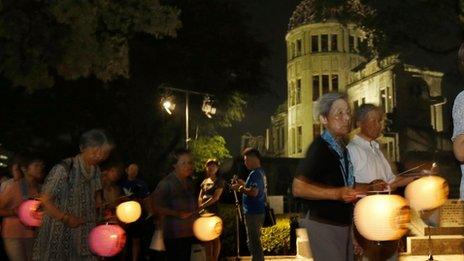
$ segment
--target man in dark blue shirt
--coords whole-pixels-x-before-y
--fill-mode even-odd
[[[245,225],[247,233],[247,243],[252,257],[252,261],[262,261],[264,258],[261,242],[261,229],[264,223],[266,195],[266,179],[264,171],[261,167],[261,156],[258,150],[252,148],[248,148],[244,150],[243,154],[245,166],[251,171],[245,181],[238,179],[232,186],[233,189],[239,192],[243,193],[242,201],[245,219]]]

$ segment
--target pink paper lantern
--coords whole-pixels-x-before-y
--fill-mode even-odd
[[[126,236],[125,231],[118,225],[106,224],[97,226],[91,230],[88,239],[89,246],[91,251],[95,254],[104,257],[109,257],[117,255],[124,247],[126,240]]]
[[[22,202],[18,209],[18,215],[20,220],[24,225],[32,227],[38,227],[41,225],[42,217],[42,212],[37,211],[40,205],[40,201],[36,200],[27,200],[23,202]]]

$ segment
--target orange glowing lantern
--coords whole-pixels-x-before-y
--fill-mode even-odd
[[[117,206],[116,210],[116,214],[119,220],[120,220],[125,223],[131,223],[136,221],[140,218],[142,209],[141,210],[141,206],[138,202],[134,201],[128,201],[122,203]]]
[[[365,197],[358,202],[357,203],[354,210],[354,222],[360,234],[367,239],[375,241],[385,241],[396,240],[402,237],[408,230],[408,224],[410,220],[410,215],[409,208],[405,199],[397,195],[373,195]]]
[[[193,225],[193,231],[195,235],[199,240],[204,241],[210,241],[215,239],[221,235],[223,227],[223,223],[220,217],[210,213],[207,213],[200,216],[200,218],[196,219]]]
[[[449,191],[449,187],[447,181],[441,177],[431,175],[416,180],[408,184],[405,191],[405,196],[409,201],[410,206],[418,211],[425,210],[430,210],[442,206],[446,201],[448,197]]]

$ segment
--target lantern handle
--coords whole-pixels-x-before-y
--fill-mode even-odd
[[[414,170],[418,169],[423,166],[427,164],[425,163],[423,164],[421,164],[409,169],[397,174],[396,176],[398,176],[406,174]]]

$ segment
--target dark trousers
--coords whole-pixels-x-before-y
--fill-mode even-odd
[[[191,246],[193,242],[193,238],[191,237],[187,237],[185,238],[176,238],[172,239],[166,238],[164,240],[166,250],[167,260],[170,261],[188,261],[190,260],[191,252]]]

